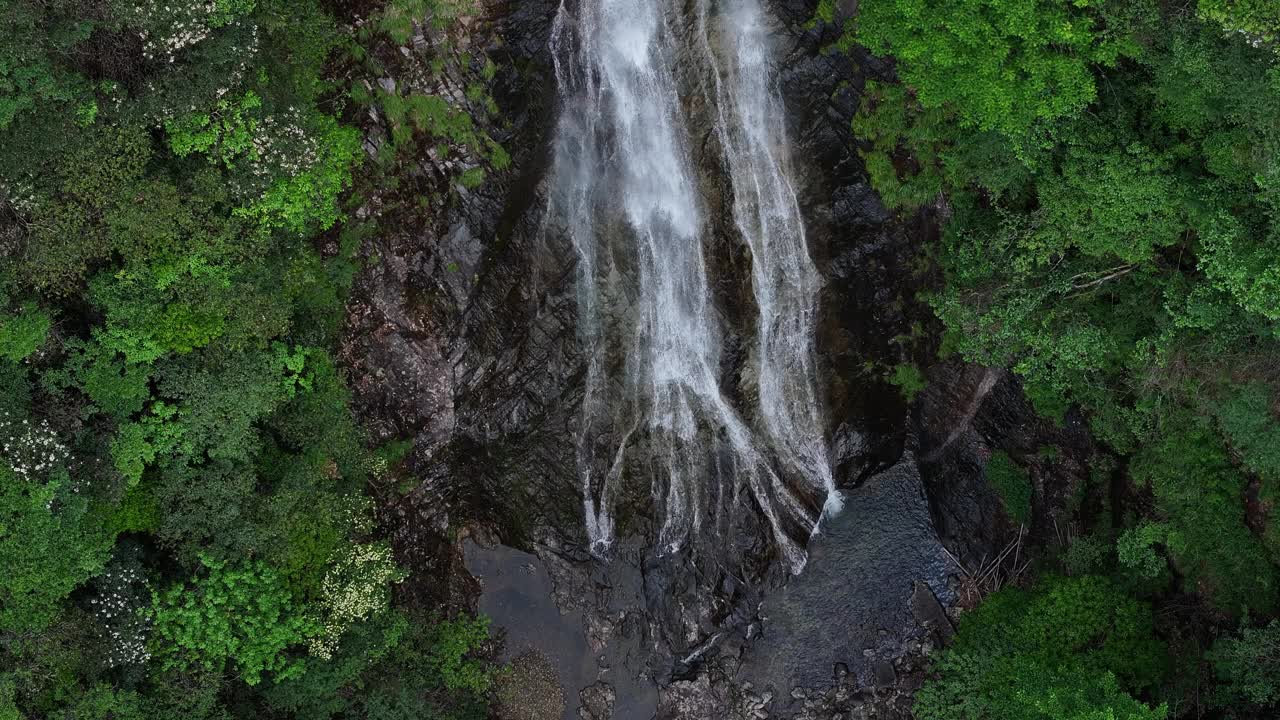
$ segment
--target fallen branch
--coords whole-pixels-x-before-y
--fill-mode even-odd
[[[1074,276],[1070,279],[1072,283],[1071,290],[1072,293],[1079,293],[1102,284],[1109,281],[1127,275],[1139,266],[1136,264],[1129,264],[1103,271],[1107,274],[1084,283],[1077,282],[1093,273],[1082,273]]]

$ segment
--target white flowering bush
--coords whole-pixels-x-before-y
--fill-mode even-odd
[[[108,647],[106,661],[109,667],[144,664],[150,657],[147,644],[150,625],[143,612],[150,604],[151,589],[136,558],[113,562],[95,580],[97,595],[89,600]]]
[[[289,106],[268,113],[265,102],[251,90],[239,96],[220,86],[210,110],[185,113],[163,120],[172,150],[180,157],[198,153],[234,172],[228,174],[227,186],[249,203],[235,214],[256,220],[266,227],[285,227],[299,232],[311,226],[328,229],[341,217],[336,198],[351,183],[351,169],[360,157],[359,133],[341,126],[330,116]]]
[[[201,42],[209,37],[215,29],[231,24],[235,19],[252,12],[256,0],[207,0],[203,2],[183,2],[179,0],[144,0],[133,8],[134,20],[143,43],[143,56],[149,60],[160,60],[173,63],[180,52]]]
[[[222,87],[213,109],[210,113],[193,113],[165,122],[172,150],[181,158],[193,153],[202,153],[229,168],[245,163],[250,174],[257,180],[266,181],[279,177],[295,177],[311,169],[319,160],[319,141],[303,127],[305,118],[297,108],[290,107],[278,114],[269,114],[259,117],[263,101],[252,90],[239,97],[228,96]]]
[[[26,419],[19,420],[6,412],[0,415],[0,445],[5,463],[16,475],[24,480],[45,479],[54,470],[61,467],[71,456],[69,448],[60,440],[55,430],[44,420],[36,422]]]
[[[391,585],[404,579],[407,575],[395,565],[390,547],[383,543],[351,544],[334,554],[323,582],[320,609],[322,631],[309,641],[310,654],[325,660],[332,658],[342,636],[349,627],[378,613],[389,606]]]

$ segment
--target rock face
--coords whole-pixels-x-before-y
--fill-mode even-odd
[[[849,127],[866,77],[889,71],[874,58],[822,52],[836,39],[832,28],[809,28],[816,0],[775,0],[782,88],[787,101],[799,195],[814,259],[824,276],[818,344],[836,483],[847,493],[845,513],[825,521],[804,574],[790,579],[780,567],[764,527],[753,512],[742,512],[728,542],[695,555],[655,556],[647,487],[625,499],[611,562],[596,562],[585,551],[574,449],[583,369],[577,338],[574,252],[566,238],[544,227],[551,133],[557,109],[548,40],[558,0],[492,1],[470,37],[502,68],[491,87],[505,121],[487,128],[512,154],[512,167],[473,190],[444,186],[433,212],[413,212],[375,201],[361,212],[380,215],[380,232],[368,240],[350,304],[343,356],[358,410],[379,441],[411,440],[408,467],[417,487],[383,509],[383,521],[411,578],[402,591],[427,602],[477,606],[506,631],[506,655],[519,670],[502,690],[505,718],[708,720],[712,718],[906,718],[927,652],[949,636],[950,574],[956,570],[942,545],[962,559],[995,552],[1011,531],[981,473],[992,442],[1033,455],[1045,433],[1007,376],[952,362],[931,368],[929,387],[913,406],[884,379],[890,366],[911,360],[902,341],[930,316],[912,297],[924,281],[911,271],[920,249],[934,234],[936,211],[895,218],[870,188]],[[712,289],[728,327],[751,327],[747,259],[724,237],[708,242],[708,258],[732,278]],[[710,212],[728,213],[727,186],[713,160],[701,166]],[[446,530],[466,525],[488,527],[499,541],[461,547]],[[711,158],[709,114],[690,100],[695,146]],[[730,337],[724,347],[724,372],[731,377],[746,361],[746,349]],[[1052,436],[1063,445],[1088,447],[1070,427]]]
[[[433,577],[442,573],[428,529],[443,530],[452,516],[485,519],[515,543],[536,522],[569,528],[576,509],[572,437],[578,388],[573,379],[581,371],[575,335],[572,248],[540,230],[545,204],[540,185],[546,166],[555,90],[546,44],[556,3],[550,0],[491,5],[488,20],[475,23],[470,41],[504,69],[491,87],[504,119],[485,129],[512,154],[512,170],[491,176],[473,191],[451,182],[427,156],[414,174],[434,200],[426,212],[412,202],[375,199],[361,213],[378,215],[378,232],[361,248],[366,263],[353,288],[343,353],[357,408],[378,441],[411,440],[409,467],[419,486],[390,512],[398,546],[414,567]],[[456,84],[478,81],[463,71]],[[370,144],[385,132],[375,123]]]

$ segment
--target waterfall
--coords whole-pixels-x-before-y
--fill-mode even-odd
[[[753,289],[759,312],[757,356],[760,410],[769,434],[783,459],[792,464],[796,472],[818,484],[826,494],[828,511],[839,511],[840,495],[835,489],[824,441],[824,425],[816,384],[814,340],[819,277],[808,251],[799,204],[789,176],[783,104],[768,63],[766,30],[759,0],[731,0],[725,13],[731,60],[723,79],[708,40],[708,0],[700,0],[698,7],[699,34],[713,69],[718,132],[726,151],[734,193],[734,218],[739,232],[749,245],[753,256]]]
[[[697,0],[695,23],[680,18],[682,5],[671,0],[580,0],[573,9],[563,0],[553,28],[552,49],[562,105],[556,140],[549,217],[561,222],[578,253],[580,333],[587,359],[581,426],[576,440],[586,528],[594,552],[604,553],[615,534],[613,510],[626,468],[645,468],[661,523],[658,539],[664,551],[674,551],[705,533],[723,533],[746,487],[770,527],[776,544],[793,572],[804,566],[805,550],[792,538],[796,530],[812,531],[818,520],[787,484],[800,482],[825,495],[828,512],[839,507],[826,454],[822,413],[816,386],[813,338],[819,280],[808,251],[798,205],[789,175],[782,107],[770,66],[759,0],[729,0],[714,17],[707,0]],[[703,242],[712,227],[695,177],[684,103],[694,90],[681,87],[680,78],[693,73],[711,106],[733,194],[733,228],[752,256],[752,290],[759,316],[753,352],[756,407],[740,410],[731,403],[720,385],[721,322],[713,301]],[[691,67],[675,68],[682,44],[700,59]]]

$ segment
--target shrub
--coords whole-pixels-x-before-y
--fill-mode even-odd
[[[1069,575],[1076,576],[1098,573],[1105,570],[1110,560],[1111,547],[1105,540],[1095,535],[1078,536],[1070,543],[1063,558],[1063,563]]]
[[[1229,707],[1241,702],[1259,706],[1273,705],[1280,701],[1280,621],[1272,621],[1268,626],[1257,628],[1243,628],[1237,637],[1219,639],[1213,646],[1208,656],[1221,683],[1216,700],[1220,706]]]
[[[1163,524],[1144,522],[1136,527],[1124,531],[1117,542],[1117,551],[1119,563],[1130,571],[1137,579],[1147,581],[1157,579],[1166,569],[1165,561],[1153,546],[1165,542],[1167,535],[1167,529]]]
[[[89,499],[59,461],[53,468],[35,470],[31,465],[18,465],[19,469],[33,471],[18,473],[9,464],[22,461],[7,453],[0,463],[0,569],[0,631],[36,631],[47,627],[60,616],[62,600],[77,586],[97,573],[108,561],[114,537],[90,512]],[[25,442],[25,436],[16,439],[9,435],[4,441],[10,445]]]
[[[18,314],[0,320],[0,356],[14,362],[19,362],[29,357],[44,343],[51,325],[50,316],[38,310],[33,303],[28,303],[23,306]]]
[[[905,362],[895,366],[889,378],[889,382],[898,388],[907,402],[912,402],[919,393],[926,387],[927,381],[923,373],[913,363]]]
[[[1150,487],[1167,530],[1165,544],[1176,566],[1197,589],[1204,591],[1217,606],[1232,613],[1246,610],[1265,612],[1275,607],[1276,576],[1262,544],[1245,523],[1243,495],[1247,480],[1232,464],[1220,439],[1205,420],[1186,411],[1175,411],[1165,418],[1159,429],[1161,436],[1141,450],[1134,458],[1130,470],[1135,481]]]
[[[1128,597],[1104,578],[1093,576],[1069,578],[1044,577],[1029,591],[1011,587],[997,592],[960,620],[955,644],[940,655],[933,668],[935,675],[918,693],[914,710],[919,720],[987,720],[991,718],[1017,718],[1021,720],[1089,720],[1103,717],[1118,720],[1159,720],[1167,716],[1165,707],[1149,708],[1129,694],[1154,686],[1161,678],[1166,664],[1162,645],[1154,638],[1150,609]]]
[[[209,671],[220,671],[229,665],[250,685],[257,685],[265,672],[273,673],[277,679],[290,677],[302,671],[302,666],[285,653],[289,648],[302,645],[319,631],[314,621],[306,617],[276,572],[262,562],[252,561],[234,567],[206,556],[200,559],[205,571],[186,584],[177,585],[154,595],[150,615],[154,625],[152,654],[161,659],[164,669],[200,668]]]
[[[986,468],[986,477],[991,486],[997,491],[1008,514],[1015,522],[1022,524],[1030,522],[1031,517],[1032,485],[1028,472],[1019,466],[1004,451],[996,451],[992,456]]]

